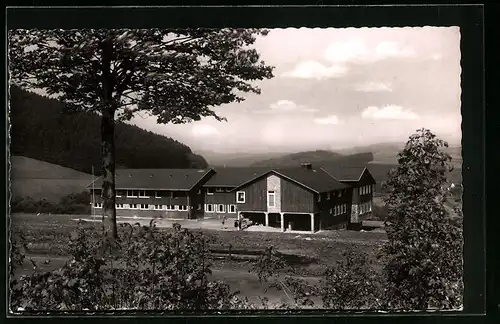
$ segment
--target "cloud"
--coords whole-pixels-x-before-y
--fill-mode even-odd
[[[388,105],[382,108],[374,106],[367,107],[361,114],[362,118],[367,119],[382,120],[380,119],[399,120],[414,120],[420,118],[417,114],[413,112],[409,109],[404,109],[403,107],[395,105]]]
[[[334,115],[330,115],[330,116],[319,118],[314,119],[314,121],[316,124],[325,125],[337,125],[341,124],[341,122],[338,117]]]
[[[412,48],[393,41],[383,41],[371,48],[367,46],[365,42],[359,39],[350,40],[341,42],[335,42],[328,46],[324,53],[325,58],[330,62],[339,63],[369,63],[389,58],[396,58],[401,57],[405,58],[414,56],[415,52]]]
[[[192,133],[194,136],[201,137],[208,136],[217,135],[220,133],[219,132],[215,127],[208,125],[204,124],[200,124],[198,125],[194,125],[192,129]]]
[[[296,104],[295,102],[288,100],[279,100],[274,103],[270,104],[269,109],[265,110],[256,110],[253,112],[266,114],[267,113],[289,113],[296,112],[313,113],[318,111],[319,110],[313,108],[309,108],[303,105]]]
[[[415,51],[412,48],[403,46],[403,45],[397,42],[389,41],[385,41],[378,44],[375,50],[376,57],[379,59],[389,58],[402,57],[412,57],[415,55]]]
[[[315,79],[320,80],[324,79],[341,77],[347,74],[348,68],[344,66],[338,65],[326,66],[316,61],[308,60],[310,61],[304,61],[296,65],[294,69],[288,72],[283,73],[282,76],[285,77],[305,79]]]
[[[365,83],[359,84],[355,86],[356,91],[363,92],[392,92],[391,84],[388,84],[380,82],[367,82]]]

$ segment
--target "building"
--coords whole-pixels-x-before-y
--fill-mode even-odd
[[[283,230],[305,230],[314,232],[318,230],[335,228],[342,224],[352,228],[358,226],[359,220],[359,210],[357,203],[363,201],[358,196],[360,186],[368,191],[368,184],[373,186],[374,180],[366,169],[359,172],[356,179],[352,177],[337,179],[324,168],[314,168],[310,163],[304,163],[301,168],[272,169],[259,175],[233,189],[235,193],[238,213],[238,218],[244,217],[267,226],[279,227]],[[370,200],[367,206],[372,205]],[[372,208],[366,207],[366,211]]]
[[[214,170],[210,169],[199,170],[195,169],[117,169],[115,174],[116,202],[116,216],[159,217],[182,219],[204,218],[204,202],[205,196],[201,186],[214,174]],[[95,181],[92,191],[93,199],[93,214],[100,214],[102,207],[102,179],[100,178]]]
[[[216,169],[216,172],[203,184],[202,189],[205,195],[205,205],[204,203],[205,218],[237,218],[237,210],[236,197],[233,191],[237,186],[262,173],[269,170],[269,168],[253,168],[247,167],[243,168],[233,167],[225,168]]]
[[[209,218],[241,219],[246,218],[258,223],[287,230],[300,230],[313,231],[336,228],[344,226],[354,229],[360,228],[361,217],[371,211],[375,181],[367,168],[330,166],[313,167],[310,163],[303,163],[301,167],[275,169],[262,167],[256,168],[226,168],[201,170],[185,169],[162,169],[158,170],[136,169],[116,169],[116,207],[118,216],[156,217],[182,219]],[[95,183],[93,211],[98,215],[102,208],[101,187],[103,183],[99,180]]]

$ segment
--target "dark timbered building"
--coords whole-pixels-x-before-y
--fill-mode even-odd
[[[301,167],[279,168],[225,168],[197,170],[193,169],[116,169],[116,204],[117,216],[153,217],[179,219],[211,218],[240,220],[245,217],[260,224],[279,228],[283,231],[296,230],[316,231],[344,227],[359,229],[362,216],[371,212],[375,181],[366,167],[325,166],[315,167],[309,163],[303,163]],[[101,187],[103,182],[99,179],[94,183],[92,212],[99,215],[102,208]]]

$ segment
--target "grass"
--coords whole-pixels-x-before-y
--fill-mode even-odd
[[[57,202],[64,196],[70,193],[78,193],[84,191],[87,185],[91,183],[92,179],[91,175],[68,168],[42,161],[21,156],[11,156],[11,178],[12,192],[14,196],[26,197],[30,197],[35,200],[45,199],[53,202]]]
[[[228,250],[230,246],[233,251],[239,250],[248,251],[263,250],[271,246],[281,253],[295,259],[306,258],[315,262],[295,262],[299,268],[316,269],[323,268],[334,263],[345,249],[358,248],[374,256],[377,249],[385,239],[385,233],[356,232],[343,230],[335,231],[327,231],[314,234],[306,234],[233,231],[226,231],[202,229],[193,231],[201,232],[213,239],[215,243],[211,244],[211,249]],[[71,232],[77,228],[78,222],[73,219],[78,217],[74,215],[43,215],[37,216],[33,214],[14,214],[11,218],[11,230],[14,235],[23,235],[28,244],[29,254],[53,256],[68,256],[67,248]],[[94,230],[97,236],[100,232],[100,223],[88,223],[84,225]],[[160,230],[168,231],[171,229],[164,228]]]
[[[385,239],[385,234],[380,233],[341,231],[328,231],[312,234],[225,231],[210,229],[193,229],[213,238],[216,242],[211,244],[211,249],[225,251],[231,246],[232,251],[242,250],[244,252],[262,250],[272,245],[280,253],[293,271],[294,275],[316,283],[326,267],[331,266],[341,257],[342,252],[348,249],[359,249],[365,251],[370,257],[375,258],[376,251]],[[16,275],[28,274],[33,271],[29,259],[36,261],[40,271],[49,271],[61,267],[69,258],[67,249],[70,233],[78,227],[77,215],[53,215],[13,214],[11,218],[11,230],[14,235],[22,234],[28,243],[27,259]],[[230,260],[223,258],[213,261],[211,279],[222,280],[230,286],[233,291],[239,291],[241,295],[258,304],[261,297],[266,296],[272,305],[277,305],[287,299],[283,292],[270,287],[268,283],[261,283],[256,274],[248,272],[254,261],[242,259]],[[100,223],[85,223],[85,226],[94,230],[97,236],[100,232]],[[169,231],[169,228],[161,228],[162,231]],[[51,261],[47,265],[43,262],[47,260]]]

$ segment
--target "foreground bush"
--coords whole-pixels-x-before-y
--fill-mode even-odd
[[[442,150],[447,144],[426,129],[422,129],[412,136],[398,157],[399,167],[391,171],[387,183],[389,194],[384,200],[389,207],[389,216],[385,223],[389,242],[384,246],[385,262],[384,270],[387,280],[387,299],[392,308],[424,310],[429,308],[452,309],[462,306],[462,278],[463,274],[462,257],[463,240],[461,218],[453,220],[443,204],[447,196],[446,173],[452,170],[451,157]]]
[[[40,200],[35,200],[30,197],[14,197],[11,201],[11,211],[14,213],[41,213],[64,214],[90,214],[91,210],[90,203],[90,193],[85,191],[80,193],[73,193],[63,197],[61,199],[57,204],[44,199]]]
[[[208,256],[207,241],[203,236],[183,229],[178,225],[174,225],[174,231],[167,233],[159,232],[154,225],[141,227],[126,224],[122,227],[123,232],[118,247],[111,250],[106,245],[89,238],[86,227],[80,226],[73,235],[70,242],[71,260],[63,267],[54,271],[41,273],[36,271],[31,275],[21,277],[18,281],[11,279],[10,305],[13,311],[20,309],[28,311],[53,310],[87,310],[94,311],[114,309],[190,310],[251,308],[247,302],[238,298],[225,283],[218,281],[210,281],[207,276],[211,273]],[[20,254],[15,250],[11,250],[12,255]]]
[[[280,308],[298,308],[311,307],[338,310],[379,309],[383,304],[383,285],[381,279],[381,274],[375,271],[375,267],[365,252],[354,250],[348,250],[342,254],[342,258],[335,264],[325,270],[318,284],[312,284],[303,279],[294,277],[292,268],[287,268],[286,263],[274,249],[270,248],[261,257],[251,270],[256,273],[261,281],[271,281],[273,287],[283,291],[288,298],[288,303],[283,303]]]

